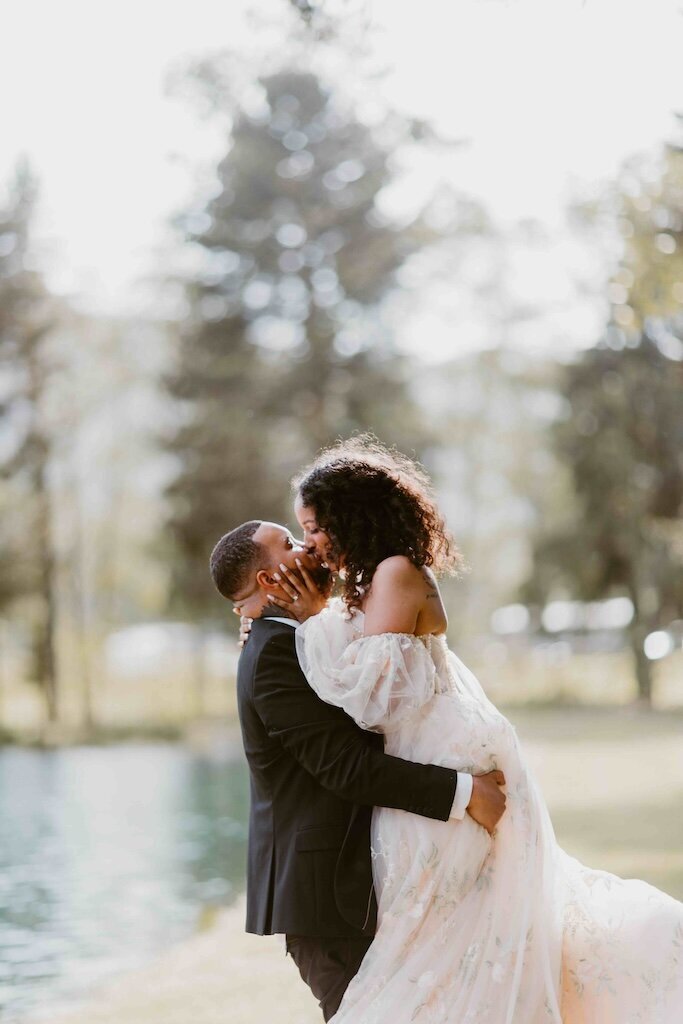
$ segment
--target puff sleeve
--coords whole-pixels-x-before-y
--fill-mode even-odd
[[[298,659],[308,682],[321,699],[344,710],[363,729],[387,733],[421,708],[435,693],[435,666],[428,647],[420,637],[404,633],[387,633],[353,638],[354,634],[339,602],[333,602],[323,612],[310,618],[297,629],[296,640]]]

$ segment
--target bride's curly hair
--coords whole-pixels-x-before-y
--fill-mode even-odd
[[[439,573],[455,573],[462,565],[462,558],[435,503],[429,478],[421,466],[395,449],[384,446],[373,435],[365,433],[339,442],[321,452],[312,463],[293,479],[292,484],[304,505],[314,510],[319,527],[328,534],[337,556],[343,556],[344,566],[343,599],[348,608],[359,608],[380,562],[393,555],[405,555],[416,567],[429,566]]]

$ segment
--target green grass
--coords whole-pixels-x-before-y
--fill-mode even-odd
[[[631,710],[582,707],[517,707],[504,710],[515,726],[548,804],[558,841],[566,851],[591,867],[604,869],[626,878],[639,877],[683,901],[683,710],[663,712],[636,712]]]

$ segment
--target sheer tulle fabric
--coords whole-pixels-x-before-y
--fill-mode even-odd
[[[435,666],[424,643],[415,642],[416,638],[408,634],[386,634],[353,640],[344,644],[344,634],[339,631],[340,610],[336,604],[310,620],[304,631],[298,629],[298,655],[306,676],[323,700],[343,708],[363,729],[386,732],[396,728],[428,700],[435,693],[436,677]]]
[[[439,822],[383,807],[373,811],[372,858],[379,909],[377,934],[359,972],[347,991],[333,1024],[625,1024],[681,1024],[683,1020],[683,905],[646,883],[587,868],[558,847],[545,805],[525,760],[513,727],[488,699],[475,677],[448,648],[444,638],[391,634],[362,637],[363,615],[349,616],[338,601],[297,629],[297,647],[304,674],[323,700],[343,708],[363,727],[384,732],[387,752],[414,761],[440,764],[477,774],[499,767],[506,775],[507,808],[493,838],[468,815],[461,821]]]

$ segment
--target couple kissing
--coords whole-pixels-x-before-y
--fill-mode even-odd
[[[683,1017],[683,905],[648,884],[589,869],[558,847],[548,812],[512,725],[489,700],[476,678],[446,644],[447,620],[435,574],[457,571],[461,557],[447,531],[424,471],[413,461],[363,435],[325,450],[296,480],[295,512],[304,540],[299,543],[285,527],[253,519],[218,540],[209,565],[216,588],[252,626],[240,655],[237,679],[238,708],[251,789],[247,883],[247,932],[286,935],[286,948],[320,1004],[324,1018],[339,1024],[413,1024],[583,1024],[599,1022],[678,1024]]]

